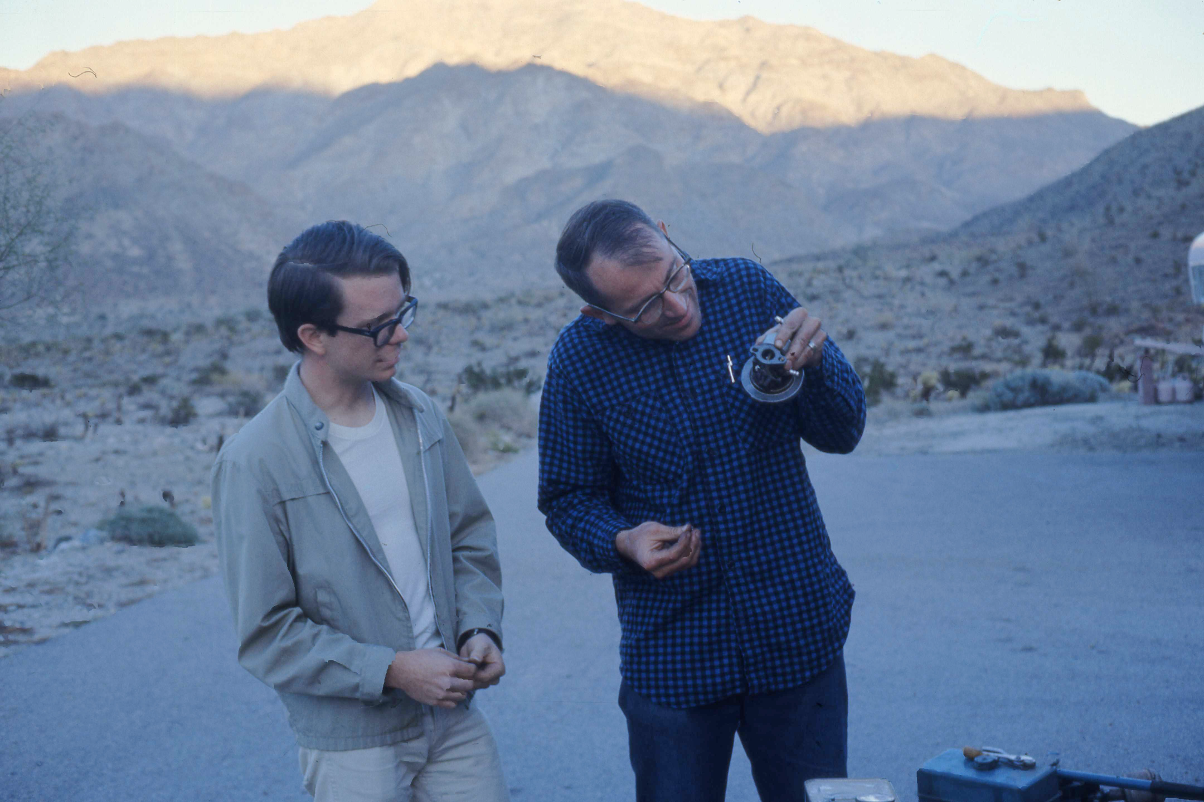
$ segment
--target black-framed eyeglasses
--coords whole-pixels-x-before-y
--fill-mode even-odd
[[[683,261],[680,265],[671,272],[663,289],[647,300],[632,318],[623,316],[592,303],[587,305],[620,320],[634,324],[642,323],[652,325],[659,321],[663,314],[665,293],[679,294],[688,287],[692,273],[692,258],[666,236],[666,239]]]
[[[407,330],[415,318],[418,301],[416,297],[411,296],[400,309],[395,317],[369,329],[363,328],[348,327],[337,324],[333,325],[336,330],[369,337],[377,348],[382,347],[392,340],[398,325]]]

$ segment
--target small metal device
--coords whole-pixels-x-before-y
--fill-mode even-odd
[[[756,400],[771,403],[780,403],[791,399],[799,392],[803,383],[803,374],[799,371],[787,369],[785,355],[768,337],[765,341],[756,343],[750,348],[751,356],[746,362],[741,373],[741,383],[745,390]]]

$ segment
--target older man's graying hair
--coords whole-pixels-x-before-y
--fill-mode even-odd
[[[655,260],[660,257],[656,245],[662,236],[649,216],[636,205],[626,201],[607,199],[592,202],[576,211],[565,225],[556,248],[556,269],[564,283],[585,301],[592,304],[604,302],[586,273],[586,268],[595,257],[612,259],[629,266],[638,266]]]

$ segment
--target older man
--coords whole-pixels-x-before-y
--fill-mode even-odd
[[[505,671],[501,651],[502,594],[494,523],[449,425],[437,406],[419,390],[393,378],[416,309],[406,259],[383,238],[347,222],[331,222],[308,228],[280,253],[269,279],[268,300],[284,346],[300,355],[280,394],[223,448],[213,470],[213,506],[221,565],[236,626],[241,665],[280,694],[298,743],[305,788],[319,800],[399,800],[508,800],[495,743],[482,713],[470,705],[472,691],[496,684]]]
[[[853,589],[833,554],[799,445],[800,437],[823,452],[852,451],[864,428],[865,398],[857,375],[819,324],[762,266],[745,259],[692,260],[638,207],[622,201],[597,201],[577,211],[567,223],[557,247],[556,267],[563,281],[585,301],[580,316],[562,331],[550,356],[541,407],[539,504],[558,542],[591,571],[612,573],[622,631],[620,705],[626,716],[638,800],[723,800],[734,736],[740,734],[762,800],[803,800],[806,778],[846,776],[847,695],[842,652],[850,621]],[[805,374],[801,393],[784,403],[762,403],[745,392],[736,378],[751,345],[767,335],[787,354],[787,366]]]

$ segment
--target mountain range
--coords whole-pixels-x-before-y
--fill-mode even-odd
[[[378,225],[409,257],[427,296],[487,295],[556,282],[549,263],[559,229],[573,208],[601,196],[626,196],[667,221],[676,240],[696,255],[749,255],[768,261],[888,235],[913,237],[944,230],[1058,180],[1136,129],[1092,109],[1075,93],[1019,92],[998,87],[950,62],[866,52],[808,29],[744,21],[693,23],[622,1],[479,0],[427,5],[386,1],[352,17],[316,20],[279,33],[130,42],[48,57],[28,71],[0,76],[15,88],[0,104],[0,116],[31,115],[63,129],[44,144],[61,173],[81,229],[81,258],[92,274],[110,277],[94,293],[127,299],[133,287],[145,298],[233,297],[262,292],[264,273],[281,245],[308,223],[337,217]],[[736,100],[731,88],[749,83]]]
[[[674,105],[728,112],[762,133],[779,132],[806,126],[855,125],[867,120],[917,116],[950,120],[987,117],[1016,117],[1093,110],[1082,93],[1073,91],[1019,91],[998,86],[960,65],[932,55],[913,58],[858,48],[806,27],[768,24],[753,18],[708,22],[687,20],[625,0],[460,0],[434,3],[422,0],[381,0],[359,14],[308,21],[283,32],[131,41],[50,55],[25,72],[0,70],[0,86],[23,90],[66,83],[95,94],[127,86],[148,86],[205,98],[236,97],[263,86],[335,96],[373,83],[396,83],[418,75],[436,64],[477,65],[491,71],[509,72],[531,63],[575,75],[602,87]]]

